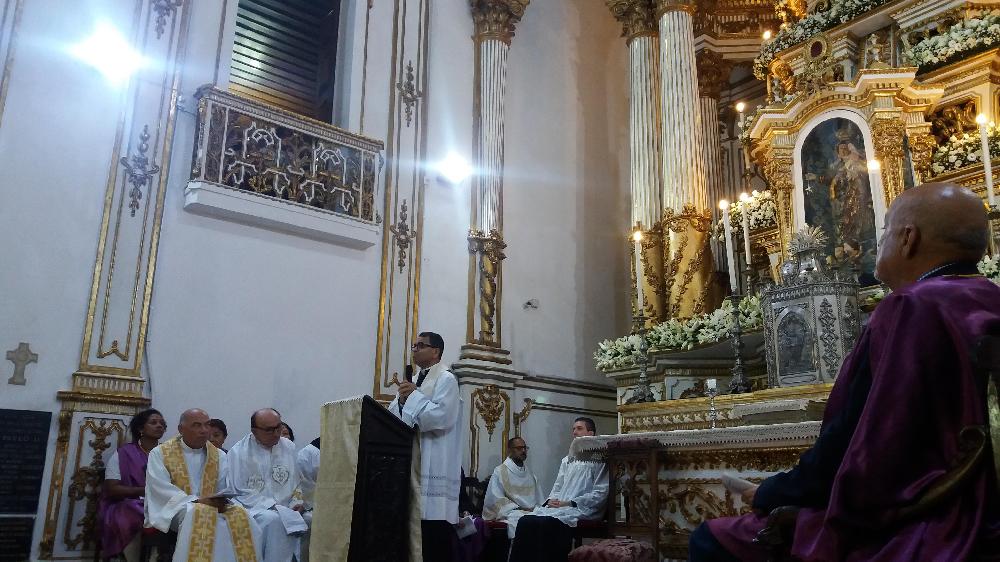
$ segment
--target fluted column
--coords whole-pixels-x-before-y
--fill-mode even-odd
[[[723,151],[719,126],[719,101],[722,89],[728,85],[731,64],[715,51],[704,49],[697,54],[697,71],[699,94],[699,103],[704,141],[704,157],[706,190],[708,195],[709,208],[715,221],[719,219],[718,200],[732,197],[727,191],[726,179],[724,172]],[[725,257],[725,246],[719,241],[711,238],[710,245],[714,259],[712,264],[713,270],[720,271],[728,267]],[[722,287],[710,292],[714,298],[709,298],[705,307],[712,310],[722,295]],[[721,279],[717,276],[713,279],[717,282]]]
[[[659,49],[655,11],[655,0],[605,0],[614,17],[622,24],[629,55],[630,143],[631,225],[643,231],[641,280],[635,278],[635,263],[631,268],[634,288],[644,291],[645,315],[654,320],[662,320],[665,316],[665,290],[663,277],[662,238],[658,223],[662,214],[662,182],[660,172],[660,136]],[[637,297],[633,294],[633,307],[638,303]]]
[[[667,314],[672,317],[687,317],[704,311],[709,297],[712,263],[709,241],[711,218],[704,161],[704,131],[700,108],[693,26],[694,0],[657,0],[660,54],[662,188],[665,282],[667,289]]]
[[[504,147],[504,108],[508,51],[516,26],[530,0],[470,0],[475,27],[475,108],[474,119],[475,175],[472,222],[469,235],[470,263],[467,344],[497,349],[501,348],[500,329],[500,312],[502,289],[501,267],[506,245],[503,238],[503,214],[502,207]]]

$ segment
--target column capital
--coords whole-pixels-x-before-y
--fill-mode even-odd
[[[657,0],[606,0],[606,4],[617,21],[621,22],[623,29],[622,36],[629,40],[641,36],[656,36],[658,29],[658,25],[655,8]]]
[[[719,99],[722,88],[728,84],[731,67],[731,63],[725,60],[722,54],[708,49],[703,49],[696,54],[697,79],[700,97]]]
[[[658,19],[665,13],[673,11],[684,11],[693,15],[696,10],[696,4],[695,0],[656,0],[656,15]]]
[[[515,26],[521,19],[530,0],[469,0],[475,27],[474,41],[480,42],[489,39],[497,39],[509,45],[514,35]]]

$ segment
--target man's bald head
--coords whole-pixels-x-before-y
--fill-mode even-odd
[[[186,445],[194,449],[200,449],[204,447],[210,434],[209,426],[210,416],[203,410],[196,408],[185,410],[180,416],[178,426],[178,431],[181,435]]]
[[[928,183],[905,191],[894,200],[886,216],[885,229],[879,242],[876,276],[891,288],[895,289],[916,281],[921,275],[937,267],[954,262],[976,262],[984,255],[988,242],[988,228],[986,212],[982,200],[969,189],[951,183]]]
[[[254,412],[251,417],[251,431],[259,443],[266,448],[271,448],[281,440],[281,417],[279,412],[273,408],[264,408]]]

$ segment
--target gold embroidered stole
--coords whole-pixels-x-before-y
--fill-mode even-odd
[[[193,507],[192,535],[189,545],[188,562],[212,562],[218,511],[210,505],[195,503]],[[226,519],[237,560],[241,562],[257,562],[248,515],[242,507],[230,505],[222,515]],[[189,495],[193,495],[191,483],[183,453],[180,436],[161,445],[165,466],[171,478],[172,483]],[[206,443],[206,460],[202,474],[201,487],[198,494],[201,497],[215,495],[219,472],[219,451],[213,444]]]

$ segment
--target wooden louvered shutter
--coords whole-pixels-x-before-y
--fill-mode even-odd
[[[239,0],[236,24],[236,33],[230,75],[230,90],[243,95],[314,118],[329,122],[331,118],[333,71],[335,64],[340,0]]]

